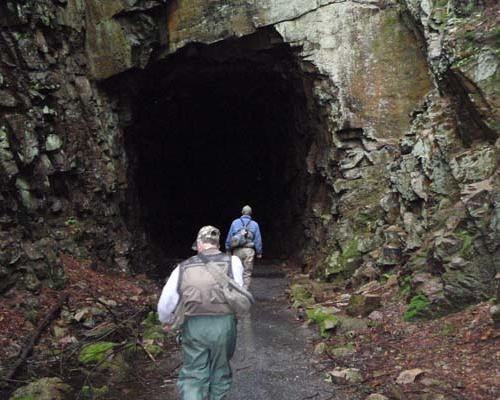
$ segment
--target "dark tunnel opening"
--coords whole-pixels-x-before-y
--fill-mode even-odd
[[[304,236],[303,219],[311,178],[307,171],[306,159],[314,136],[310,86],[292,48],[282,43],[275,32],[265,30],[244,38],[230,40],[211,45],[191,45],[142,72],[136,72],[127,79],[132,112],[131,121],[125,131],[125,141],[129,162],[129,194],[127,220],[132,231],[140,229],[145,233],[147,242],[158,258],[176,258],[191,255],[190,247],[200,226],[211,224],[220,228],[223,242],[232,219],[239,217],[242,205],[252,205],[254,219],[260,223],[264,244],[265,258],[288,258],[298,251]]]

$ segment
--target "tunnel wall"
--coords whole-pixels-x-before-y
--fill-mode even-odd
[[[127,225],[135,185],[130,179],[124,130],[133,122],[132,104],[109,88],[110,79],[128,71],[146,69],[194,42],[209,44],[254,33],[258,29],[273,26],[284,42],[295,48],[303,75],[309,74],[311,98],[318,107],[312,110],[319,126],[305,160],[304,170],[313,189],[309,192],[302,216],[303,244],[301,257],[303,268],[327,279],[348,278],[360,267],[382,270],[396,268],[411,280],[413,293],[425,293],[437,306],[448,309],[485,298],[493,294],[493,278],[498,267],[500,204],[498,189],[499,74],[498,43],[494,37],[496,2],[486,2],[472,10],[452,2],[448,8],[437,1],[373,2],[297,1],[261,0],[256,2],[190,1],[124,1],[70,0],[66,2],[7,0],[0,5],[0,213],[0,292],[16,285],[35,291],[43,284],[64,285],[64,277],[58,257],[62,251],[107,267],[131,270],[132,255],[147,253],[147,237]],[[144,257],[142,266],[135,260],[136,268],[146,268],[148,261]]]

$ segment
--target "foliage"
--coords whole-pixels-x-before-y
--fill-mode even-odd
[[[65,225],[69,226],[73,226],[77,227],[79,224],[79,223],[78,219],[74,216],[71,216],[67,218],[65,222]]]
[[[79,361],[84,364],[96,363],[104,361],[111,353],[112,349],[118,344],[111,342],[98,342],[86,346],[81,349],[79,357]]]
[[[339,324],[340,320],[339,318],[331,313],[328,308],[321,307],[317,307],[312,309],[306,310],[307,318],[317,324],[319,328],[320,334],[324,339],[330,336],[328,331],[333,329]]]
[[[148,326],[155,325],[159,325],[160,323],[157,312],[151,311],[150,311],[143,322],[144,325]]]
[[[412,298],[404,314],[404,321],[411,321],[415,319],[424,317],[427,310],[428,310],[431,303],[427,297],[422,294],[418,294]]]

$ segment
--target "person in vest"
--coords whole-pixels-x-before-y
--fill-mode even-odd
[[[251,216],[252,212],[252,208],[247,205],[242,208],[242,216],[234,220],[231,225],[225,243],[226,252],[229,256],[231,253],[238,257],[242,261],[244,269],[243,276],[244,286],[247,290],[250,285],[254,262],[254,257],[261,258],[263,249],[262,246],[262,239],[259,226],[257,222],[253,220]],[[238,235],[243,229],[247,230],[251,233],[250,240],[237,240]]]
[[[181,328],[183,365],[179,373],[177,385],[181,400],[222,400],[230,389],[232,382],[232,373],[229,362],[233,355],[236,343],[236,318],[220,292],[217,285],[199,256],[195,255],[179,264],[172,273],[162,291],[158,305],[158,314],[166,332],[170,330],[176,308],[182,299],[185,319]],[[243,286],[243,267],[240,260],[236,256],[231,257],[219,251],[220,230],[212,226],[204,226],[199,230],[195,244],[197,252],[219,266],[241,286]]]

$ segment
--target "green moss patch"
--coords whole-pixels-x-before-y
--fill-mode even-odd
[[[319,332],[322,337],[326,338],[330,336],[329,331],[333,330],[339,324],[340,320],[338,317],[332,314],[331,310],[325,307],[315,307],[317,308],[310,309],[306,311],[307,316],[309,320],[317,324],[319,328]]]
[[[431,303],[429,299],[425,295],[419,294],[412,298],[404,314],[404,321],[411,321],[420,318],[424,318],[429,315],[429,310]]]
[[[111,342],[98,342],[86,346],[80,351],[79,360],[82,364],[87,364],[98,363],[103,361],[112,354],[112,349],[118,344]]]

